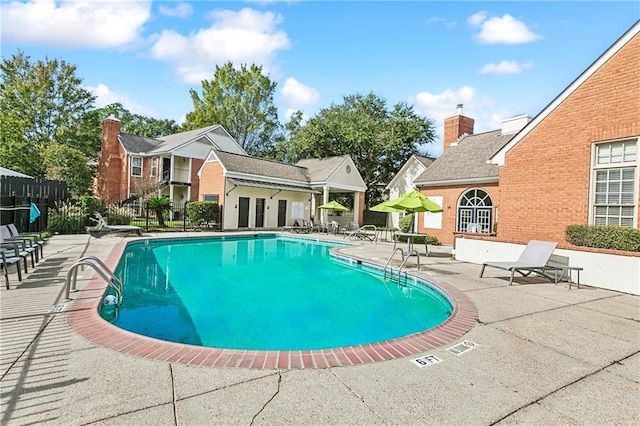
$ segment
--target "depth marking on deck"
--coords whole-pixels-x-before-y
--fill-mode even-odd
[[[411,360],[414,364],[421,368],[422,368],[441,362],[442,360],[436,356],[431,354],[432,355],[428,355],[415,359]]]
[[[67,305],[65,304],[57,304],[59,305],[54,305],[49,309],[48,313],[57,313],[62,312],[66,309]]]
[[[456,355],[460,355],[476,347],[477,346],[481,346],[478,344],[467,340],[463,341],[463,342],[449,348],[446,350]]]

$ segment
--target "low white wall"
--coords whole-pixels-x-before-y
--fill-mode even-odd
[[[640,295],[640,258],[636,257],[597,253],[560,249],[555,249],[554,254],[570,257],[570,266],[578,266],[584,268],[580,273],[580,282],[587,285],[636,295]],[[462,261],[480,264],[486,261],[511,261],[516,260],[524,249],[524,245],[473,239],[457,238],[455,242],[455,259]],[[577,273],[573,272],[574,281]]]

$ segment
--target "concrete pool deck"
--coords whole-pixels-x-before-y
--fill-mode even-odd
[[[483,279],[478,278],[480,266],[451,260],[446,247],[433,247],[431,257],[421,257],[420,277],[452,286],[473,301],[479,313],[476,325],[453,342],[412,356],[368,364],[317,369],[257,369],[209,367],[147,359],[118,352],[89,342],[67,324],[70,308],[62,303],[66,273],[76,260],[89,254],[106,260],[116,245],[134,239],[109,236],[98,239],[84,235],[54,236],[45,247],[45,256],[20,284],[15,273],[11,274],[11,290],[0,290],[1,424],[128,424],[179,425],[220,424],[481,424],[640,424],[640,297],[584,286],[569,290],[567,282],[556,285],[539,278],[517,278],[513,286],[508,286],[508,275],[499,270],[487,270]],[[364,243],[340,250],[344,254],[383,265],[393,249],[390,243]],[[71,294],[75,301],[95,297],[87,288],[93,273],[89,268],[78,275],[79,292]],[[447,349],[464,342],[476,346],[457,355]],[[422,368],[412,361],[418,358],[430,361]]]

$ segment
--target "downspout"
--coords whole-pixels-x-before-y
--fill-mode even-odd
[[[128,154],[127,157],[127,188],[126,199],[128,199],[131,195],[130,183],[131,179],[131,158],[132,158],[131,154]]]

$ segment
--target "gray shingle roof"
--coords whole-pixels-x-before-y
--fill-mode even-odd
[[[242,155],[219,151],[215,151],[215,154],[226,169],[231,172],[240,173],[250,175],[290,180],[300,182],[309,183],[308,172],[306,168],[270,160],[263,159]]]
[[[305,159],[298,161],[297,166],[303,167],[309,169],[310,182],[326,182],[334,171],[350,156],[347,155],[338,156],[323,158],[317,158]]]
[[[451,146],[420,175],[413,181],[417,185],[438,182],[448,182],[455,183],[455,181],[473,179],[498,178],[498,166],[493,164],[486,164],[488,160],[511,139],[516,135],[514,134],[502,135],[501,130],[497,130],[479,134],[466,136],[459,141],[457,145]]]
[[[244,154],[242,149],[226,132],[219,124],[165,136],[157,139],[123,133],[120,133],[119,137],[124,147],[128,152],[136,154],[144,153],[151,154],[161,154],[168,153],[188,142],[199,140],[205,141],[210,144],[213,149],[222,150],[239,154]]]
[[[156,139],[133,135],[124,133],[120,133],[119,138],[126,151],[132,153],[137,154],[144,153],[148,153],[154,150],[159,147],[162,143],[162,141]]]
[[[416,159],[426,167],[428,167],[436,160],[433,158],[427,157],[415,155]]]

